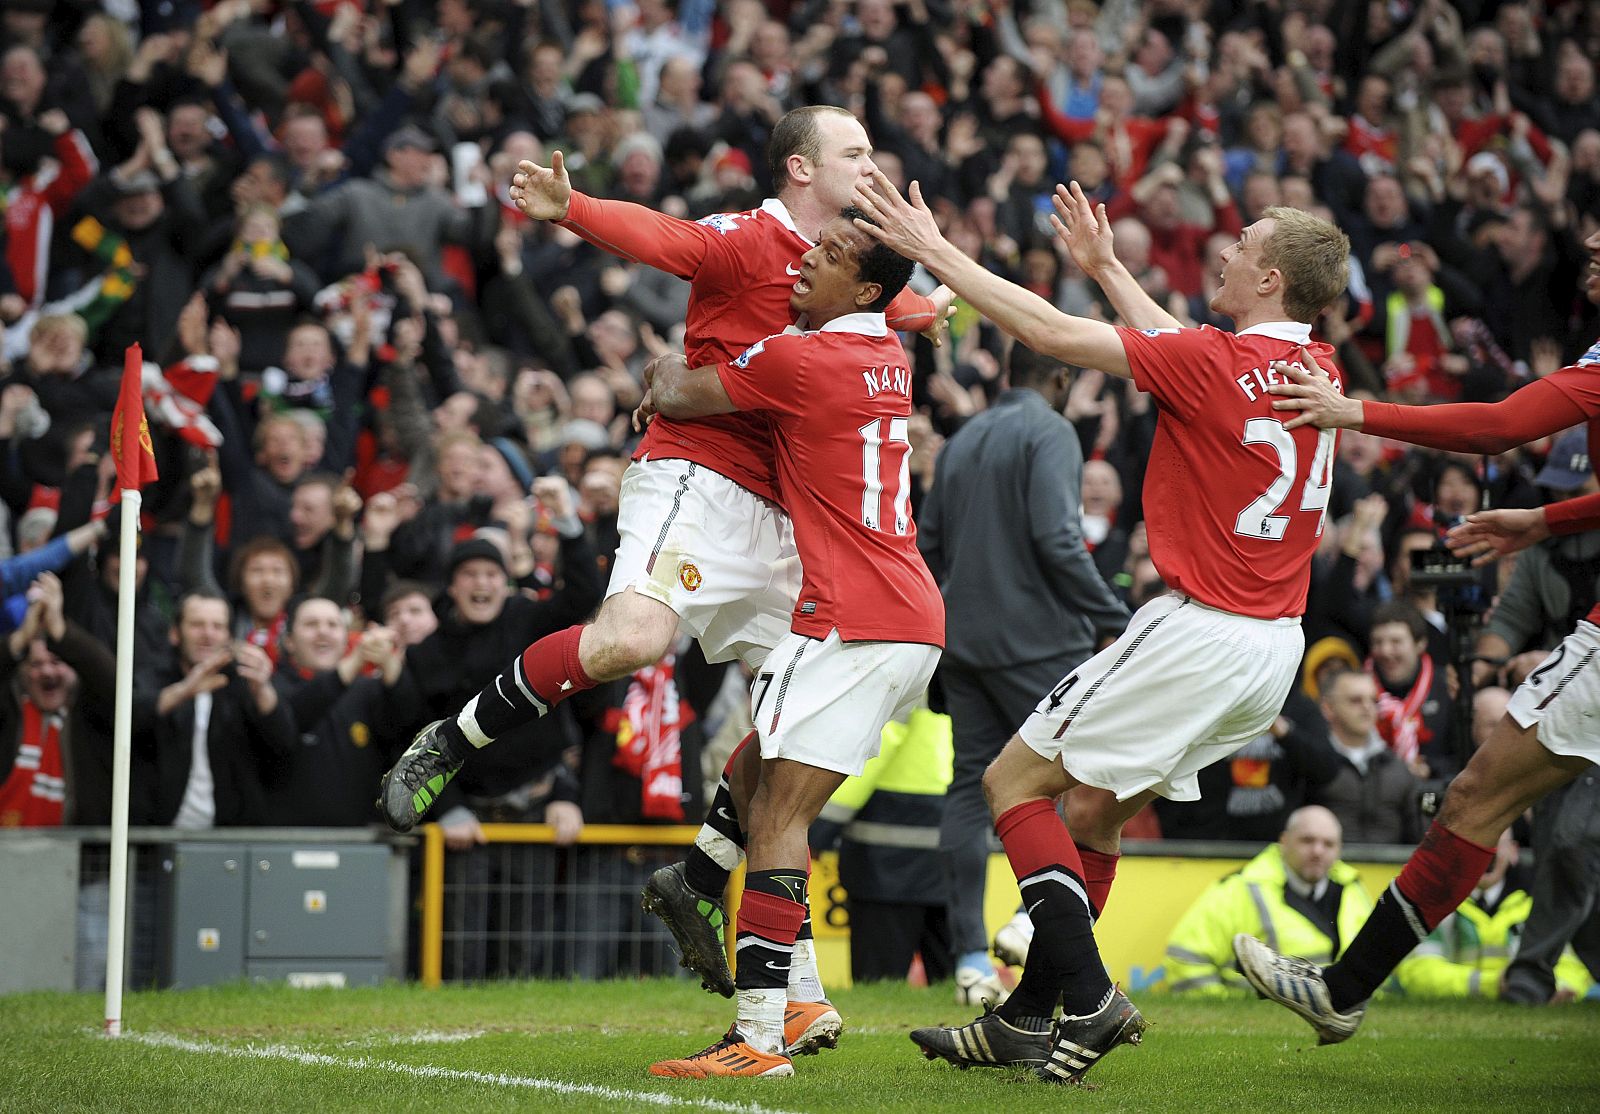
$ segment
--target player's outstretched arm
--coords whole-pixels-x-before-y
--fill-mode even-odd
[[[1132,373],[1118,332],[1110,325],[1064,314],[1042,298],[986,270],[942,237],[921,195],[919,183],[911,183],[908,202],[881,172],[873,174],[873,189],[857,184],[853,202],[871,218],[869,222],[857,221],[858,227],[905,257],[921,263],[984,316],[1033,350],[1072,363],[1130,379]]]
[[[559,222],[592,244],[628,262],[640,263],[691,281],[707,259],[709,237],[716,235],[697,223],[672,217],[636,203],[592,198],[571,188],[561,151],[553,151],[549,168],[525,160],[519,163],[509,193],[519,210],[533,219]]]
[[[1115,255],[1113,234],[1104,203],[1093,206],[1077,182],[1058,186],[1052,198],[1055,210],[1051,220],[1056,234],[1081,270],[1101,287],[1124,322],[1138,329],[1182,328],[1182,324],[1150,296]]]
[[[1336,390],[1320,367],[1308,372],[1293,364],[1274,362],[1273,369],[1283,381],[1269,386],[1275,410],[1302,412],[1285,424],[1286,429],[1313,423],[1319,428],[1350,428],[1439,450],[1497,455],[1525,443],[1587,421],[1591,415],[1561,388],[1561,376],[1593,374],[1578,368],[1565,369],[1522,388],[1498,403],[1455,403],[1439,405],[1414,406],[1349,399]],[[1314,361],[1302,350],[1298,362],[1312,368]]]
[[[926,337],[935,348],[941,347],[946,334],[949,319],[953,316],[955,293],[947,285],[941,285],[927,296],[918,294],[908,286],[891,303],[885,312],[889,329],[896,331],[913,330]]]
[[[689,419],[734,412],[736,408],[723,385],[715,364],[690,369],[683,355],[669,354],[652,361],[646,377],[654,412],[670,419]]]

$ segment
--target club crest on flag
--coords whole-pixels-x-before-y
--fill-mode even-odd
[[[119,414],[115,416],[110,436],[111,451],[120,461],[122,452],[123,426],[123,416]],[[139,445],[142,450],[153,457],[154,450],[147,417],[141,414],[139,421]]]

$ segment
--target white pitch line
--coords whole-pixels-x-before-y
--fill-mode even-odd
[[[338,1057],[282,1045],[231,1045],[189,1040],[164,1033],[124,1033],[120,1040],[135,1041],[152,1047],[249,1059],[278,1060],[316,1066],[379,1071],[419,1078],[470,1082],[597,1098],[615,1102],[630,1102],[667,1107],[685,1107],[734,1114],[795,1114],[751,1103],[726,1102],[707,1098],[686,1098],[658,1092],[638,1091],[528,1076],[411,1064],[362,1056]]]
[[[484,1030],[447,1032],[439,1031],[423,1031],[407,1034],[379,1032],[341,1042],[340,1046],[346,1048],[368,1048],[392,1045],[425,1045],[462,1043],[484,1036]]]

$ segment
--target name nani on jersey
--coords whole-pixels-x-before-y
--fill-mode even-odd
[[[908,368],[884,366],[880,368],[869,368],[862,372],[867,388],[867,396],[870,400],[882,392],[895,393],[909,398],[911,394],[911,378]]]
[[[1267,369],[1253,368],[1247,373],[1238,377],[1235,382],[1248,401],[1255,402],[1258,398],[1266,395],[1268,386],[1288,382],[1269,366]],[[1343,387],[1339,378],[1335,377],[1332,380],[1335,389],[1342,393]]]

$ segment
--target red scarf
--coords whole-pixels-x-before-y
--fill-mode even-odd
[[[1412,687],[1403,697],[1396,697],[1387,692],[1369,658],[1365,667],[1378,683],[1378,731],[1393,753],[1409,764],[1416,759],[1421,745],[1433,737],[1423,721],[1422,708],[1433,685],[1434,667],[1430,655],[1423,654],[1420,659],[1418,672]]]
[[[65,773],[60,741],[62,718],[58,715],[45,718],[31,700],[24,698],[21,702],[23,720],[17,755],[11,774],[0,786],[0,827],[44,827],[61,826],[64,817]]]
[[[682,775],[680,730],[695,719],[691,709],[681,704],[675,680],[675,655],[669,653],[656,664],[634,673],[622,706],[607,713],[605,727],[616,732],[617,748],[611,764],[642,781],[641,815],[645,818],[681,822],[685,819],[682,803]]]
[[[282,611],[265,627],[258,626],[253,623],[243,639],[265,651],[274,669],[279,665],[281,649],[281,639],[287,623],[287,611]]]

